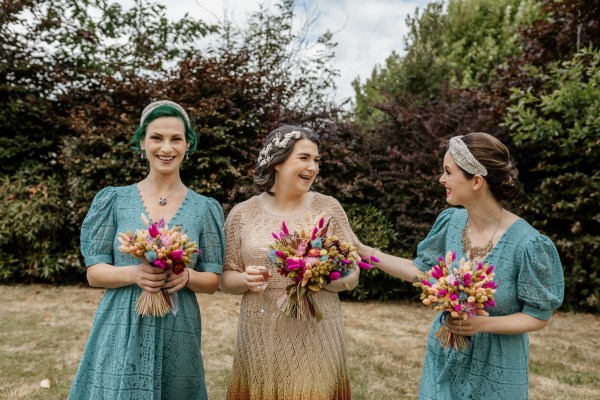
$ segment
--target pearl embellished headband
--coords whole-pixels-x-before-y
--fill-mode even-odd
[[[146,106],[142,113],[140,121],[140,127],[144,121],[151,112],[158,107],[163,105],[167,105],[171,106],[175,108],[181,112],[188,126],[190,126],[190,121],[188,116],[184,109],[178,104],[172,101],[168,100],[159,100],[161,101],[156,101]]]
[[[464,170],[473,175],[480,175],[484,177],[487,176],[487,169],[475,158],[462,139],[463,136],[455,136],[450,139],[449,144],[449,151],[456,164]]]
[[[293,131],[286,133],[281,139],[281,134],[278,134],[260,151],[257,163],[259,167],[268,164],[272,157],[271,151],[274,147],[281,148],[285,148],[288,144],[291,139],[298,139],[302,136],[300,131]]]

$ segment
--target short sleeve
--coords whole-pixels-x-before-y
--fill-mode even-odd
[[[92,266],[100,263],[113,264],[113,247],[116,234],[116,224],[114,214],[114,206],[117,196],[117,190],[113,187],[107,187],[96,194],[81,227],[80,238],[81,252],[84,258],[86,267]]]
[[[204,213],[201,231],[199,241],[199,247],[201,251],[200,260],[198,270],[204,272],[212,272],[217,274],[221,274],[223,269],[225,242],[225,236],[223,230],[224,217],[222,207],[215,199],[209,198],[207,207]]]
[[[328,211],[331,216],[331,219],[334,224],[334,234],[344,241],[352,242],[352,230],[346,213],[339,201],[333,197],[329,197],[330,201],[330,204],[328,204]]]
[[[241,220],[242,214],[240,210],[241,205],[236,205],[230,212],[225,223],[224,229],[227,240],[226,246],[224,270],[231,270],[241,272],[245,269],[241,252],[241,237],[240,233],[241,229]]]
[[[432,228],[424,240],[419,243],[417,247],[417,255],[414,261],[415,266],[422,271],[429,271],[433,265],[437,264],[438,258],[446,253],[446,238],[451,219],[454,214],[458,209],[454,208],[450,208],[443,211],[437,218]]]
[[[524,305],[522,312],[538,319],[547,320],[552,316],[553,311],[561,305],[564,297],[564,279],[562,265],[556,248],[550,239],[540,234],[536,234],[525,246],[522,257],[518,280],[518,296]]]

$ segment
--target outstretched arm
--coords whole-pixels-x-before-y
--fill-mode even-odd
[[[358,238],[354,235],[353,241],[356,246],[361,257],[364,258],[376,267],[391,275],[410,282],[418,281],[417,276],[424,274],[414,264],[412,260],[394,256],[384,253],[378,249],[367,246],[361,243]],[[378,261],[374,261],[371,257],[375,257]]]
[[[347,290],[352,290],[358,285],[360,273],[358,266],[353,272],[346,276],[338,280],[332,282],[323,287],[323,289],[332,292],[341,292]]]

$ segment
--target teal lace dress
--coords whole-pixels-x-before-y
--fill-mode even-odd
[[[444,349],[436,342],[435,334],[440,327],[440,320],[436,317],[429,334],[418,399],[427,400],[460,400],[495,399],[524,400],[528,398],[528,366],[529,344],[528,334],[509,335],[481,333],[472,336],[470,350],[460,351]],[[495,280],[499,285],[495,296],[496,306],[487,310],[492,317],[521,312],[542,320],[547,320],[562,302],[564,290],[563,272],[559,256],[553,243],[521,218],[511,225],[488,255],[485,261],[495,266]],[[429,234],[417,247],[417,257],[414,261],[419,270],[426,271],[437,263],[437,259],[448,251],[455,251],[458,259],[463,258],[461,234],[467,220],[466,210],[451,208],[441,213]]]
[[[201,323],[200,312],[195,293],[185,288],[177,292],[178,308],[176,315],[170,313],[163,317],[139,317],[135,309],[135,302],[142,289],[137,284],[115,289],[106,289],[95,316],[91,332],[69,395],[71,400],[157,400],[161,399],[184,400],[207,399],[201,348]],[[139,260],[119,251],[118,233],[146,228],[140,217],[145,210],[135,185],[123,187],[107,187],[96,195],[81,228],[81,250],[87,266],[103,263],[119,266],[140,264]],[[184,202],[168,225],[181,225],[192,241],[197,242],[202,253],[194,258],[194,270],[221,274],[223,265],[225,242],[222,228],[224,221],[222,207],[214,200],[188,190]]]

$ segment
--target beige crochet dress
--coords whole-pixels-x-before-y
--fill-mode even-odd
[[[280,275],[273,267],[269,266],[272,277],[264,294],[264,302],[269,313],[263,316],[259,314],[259,293],[245,292],[241,301],[236,350],[227,398],[238,400],[255,399],[316,400],[351,399],[351,394],[345,356],[345,342],[340,301],[337,293],[321,290],[315,295],[324,317],[319,323],[291,319],[277,310],[276,301],[290,281]],[[307,212],[311,221],[323,211],[331,219],[330,232],[345,240],[350,238],[350,227],[345,213],[338,201],[331,197],[314,192],[309,209],[297,215],[281,217],[267,212],[258,196],[237,205],[232,209],[225,224],[227,238],[225,270],[243,271],[246,265],[267,265],[268,245],[273,242],[272,232],[279,232],[283,220],[291,231],[307,227]]]

